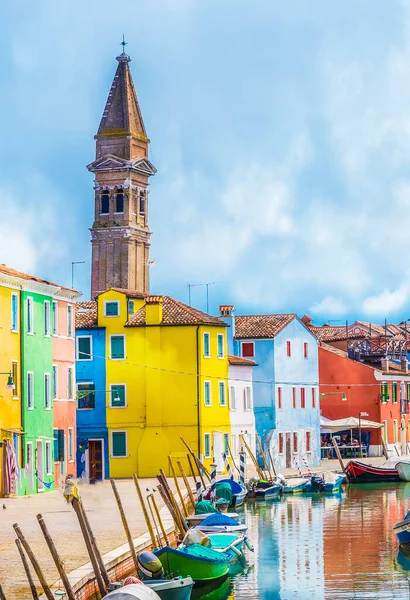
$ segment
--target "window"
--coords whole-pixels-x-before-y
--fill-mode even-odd
[[[18,377],[18,362],[16,361],[12,361],[11,366],[11,372],[13,380],[13,385],[14,385],[12,393],[13,398],[14,397],[19,397],[18,382],[19,378]]]
[[[277,392],[278,405],[278,409],[281,409],[282,407],[282,388],[280,387],[278,387]]]
[[[210,439],[210,435],[209,433],[205,433],[204,436],[204,454],[205,458],[209,458],[211,456]]]
[[[112,431],[111,435],[112,447],[112,457],[127,457],[127,435],[126,431]]]
[[[316,406],[316,389],[314,388],[312,388],[311,393],[312,404],[312,408],[315,408]]]
[[[68,371],[67,388],[67,397],[68,399],[72,399],[73,397],[73,369],[72,367],[68,367]]]
[[[310,431],[306,431],[306,452],[310,452],[311,450],[311,433]]]
[[[68,337],[72,337],[73,330],[72,323],[72,307],[73,306],[69,305],[67,307],[67,333]]]
[[[242,342],[241,346],[242,356],[243,357],[254,357],[255,355],[254,346],[254,342]]]
[[[78,410],[95,409],[95,383],[82,383],[77,385],[78,397]]]
[[[126,407],[126,386],[123,384],[111,384],[110,387],[111,392],[110,399],[110,407]]]
[[[51,407],[50,386],[50,374],[46,373],[45,375],[44,373],[44,408],[48,411]]]
[[[232,455],[235,456],[237,455],[237,437],[235,434],[231,434],[231,447]]]
[[[286,341],[286,352],[288,357],[291,357],[291,341]]]
[[[398,440],[398,421],[399,420],[395,419],[393,421],[393,443],[397,442]]]
[[[387,420],[383,420],[382,423],[383,424],[382,431],[382,437],[386,444],[388,443],[388,429]]]
[[[283,454],[283,445],[284,447],[283,440],[283,433],[279,433],[278,436],[278,448],[279,454]]]
[[[304,358],[307,359],[308,357],[308,342],[304,342]]]
[[[223,381],[222,381],[220,381],[219,384],[219,402],[220,406],[226,406],[225,384]]]
[[[229,434],[225,433],[224,434],[224,454],[225,452],[228,456],[230,454],[229,449]]]
[[[224,358],[224,335],[222,334],[218,334],[217,336],[218,354],[218,358]]]
[[[246,386],[244,390],[244,409],[247,410],[251,410],[252,408],[251,388],[250,386]]]
[[[11,296],[11,330],[14,332],[18,332],[18,294],[16,293],[12,293]]]
[[[210,334],[208,333],[204,333],[203,336],[203,353],[204,357],[210,357]]]
[[[230,386],[230,410],[236,410],[236,398],[235,393],[236,391],[234,386]]]
[[[45,300],[44,305],[44,335],[46,336],[50,336],[50,302]]]
[[[64,449],[65,451],[64,436],[64,430],[58,429],[54,429],[54,462],[63,462],[65,459],[65,454]]]
[[[297,432],[294,432],[293,435],[293,452],[296,453],[298,452],[298,436]]]
[[[33,303],[33,299],[30,297],[31,298],[27,298],[27,333],[29,334],[33,334],[34,332],[34,324]]]
[[[68,427],[68,460],[73,462],[74,458],[74,431],[72,427]]]
[[[294,386],[292,389],[292,407],[295,408],[297,407],[296,390],[296,389]]]
[[[301,408],[305,408],[305,389],[306,388],[302,387],[300,389],[300,398]]]
[[[115,212],[118,213],[123,213],[124,211],[124,193],[122,189],[121,188],[117,190],[116,197],[116,207]]]
[[[53,399],[56,399],[57,397],[57,366],[53,366],[52,369],[52,395]]]
[[[92,340],[91,336],[78,336],[77,339],[77,360],[91,360],[92,356]]]
[[[141,216],[145,215],[146,207],[146,196],[145,191],[141,191],[140,193],[139,212]]]
[[[34,409],[34,373],[32,372],[28,372],[27,375],[27,409],[32,410]]]
[[[51,442],[46,440],[45,445],[45,461],[46,475],[52,475],[52,451]]]
[[[104,306],[104,316],[113,317],[119,316],[119,302],[117,301],[105,301]]]
[[[58,331],[57,318],[57,312],[58,306],[56,301],[53,301],[52,304],[52,334],[55,335],[56,335]]]
[[[392,385],[392,401],[393,403],[397,403],[397,382],[393,382]]]
[[[388,389],[388,383],[386,382],[382,382],[381,387],[381,399],[383,403],[384,403],[388,402],[389,398]]]
[[[114,335],[110,337],[110,348],[111,354],[110,359],[125,359],[125,335],[120,335],[114,336]]]
[[[205,406],[210,406],[212,402],[211,393],[211,385],[210,381],[205,381],[204,384],[204,400]]]
[[[110,197],[109,195],[109,191],[103,191],[101,195],[101,207],[100,214],[109,214],[109,201]]]
[[[132,300],[128,300],[128,313],[129,315],[133,315],[134,313],[134,301]]]

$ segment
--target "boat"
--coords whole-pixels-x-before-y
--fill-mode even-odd
[[[257,499],[261,499],[265,500],[273,498],[279,495],[282,491],[283,486],[280,484],[271,484],[265,487],[256,487],[254,491],[254,497]]]
[[[236,519],[231,518],[226,514],[216,513],[212,514],[202,521],[197,527],[195,528],[203,532],[210,533],[219,533],[223,532],[228,533],[236,533],[247,530],[247,525],[239,523]]]
[[[300,493],[304,491],[307,483],[310,481],[308,478],[291,478],[286,480],[286,483],[283,489],[283,493],[290,494]]]
[[[193,579],[189,576],[184,578],[182,577],[169,580],[164,579],[152,580],[145,580],[144,583],[146,585],[156,592],[157,595],[163,600],[190,600],[192,589],[194,585]]]
[[[410,462],[402,461],[401,461],[396,464],[396,470],[397,468],[399,474],[399,478],[404,481],[410,481]]]
[[[160,596],[153,590],[148,586],[141,583],[137,584],[131,584],[123,586],[109,593],[105,596],[106,600],[159,600]]]
[[[226,489],[226,486],[229,486],[231,490],[231,496],[230,507],[235,508],[243,505],[245,498],[247,494],[247,490],[245,486],[241,483],[236,482],[232,479],[221,479],[216,484],[216,492],[217,496],[225,498],[223,489]],[[224,488],[222,488],[221,484],[224,484]]]
[[[254,550],[248,539],[242,534],[222,533],[204,534],[195,528],[188,531],[182,543],[179,547],[181,550],[193,544],[190,541],[190,537],[195,540],[198,532],[209,545],[208,547],[222,554],[229,556],[229,575],[235,574],[241,570],[245,560],[243,553],[243,547],[245,543],[249,549]]]
[[[390,466],[388,467],[384,466],[378,467],[366,464],[355,460],[350,460],[345,467],[349,481],[359,483],[376,482],[378,483],[400,481],[399,473],[395,466]]]
[[[196,514],[186,517],[186,520],[190,527],[193,527],[201,524],[203,520],[204,520],[208,517],[210,517],[218,513],[216,511],[212,513]],[[225,516],[233,519],[237,519],[239,515],[234,512],[230,512],[232,513],[224,513]]]
[[[308,483],[307,482],[303,491],[305,493],[337,493],[341,488],[342,483],[345,481],[345,475],[331,472],[324,472],[323,476],[317,475],[313,475]]]
[[[401,548],[408,551],[410,550],[410,510],[403,520],[397,523],[393,526],[393,530],[397,537]]]
[[[207,547],[200,544],[193,544],[178,549],[167,546],[158,550],[155,550],[155,554],[161,562],[166,573],[171,576],[179,576],[184,578],[190,576],[195,583],[200,582],[214,580],[227,575],[229,571],[230,556]]]

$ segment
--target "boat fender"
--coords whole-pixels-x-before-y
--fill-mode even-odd
[[[253,546],[247,537],[245,537],[244,542],[246,546],[250,551],[254,552],[254,548]]]

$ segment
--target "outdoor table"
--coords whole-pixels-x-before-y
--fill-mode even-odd
[[[339,450],[342,457],[343,458],[360,457],[360,447],[357,443],[356,445],[338,445]],[[335,450],[333,446],[321,446],[321,458],[336,458]],[[362,444],[362,456],[367,456],[367,446],[364,444]]]

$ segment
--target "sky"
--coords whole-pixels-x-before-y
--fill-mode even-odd
[[[71,285],[71,261],[86,261],[75,266],[74,285],[89,299],[91,249],[89,228],[93,220],[93,176],[84,167],[94,159],[96,133],[115,71],[123,33],[150,145],[150,159],[159,171],[151,180],[150,204],[151,252],[151,291],[188,301],[188,284],[209,284],[209,310],[215,314],[220,303],[234,303],[237,314],[292,312],[310,314],[317,323],[343,324],[345,320],[393,321],[409,317],[410,265],[406,257],[410,232],[410,0],[345,0],[342,4],[323,0],[280,2],[269,0],[160,0],[84,1],[22,0],[17,3],[2,3],[0,23],[0,262],[65,285]],[[191,304],[206,310],[206,285],[191,287]]]

